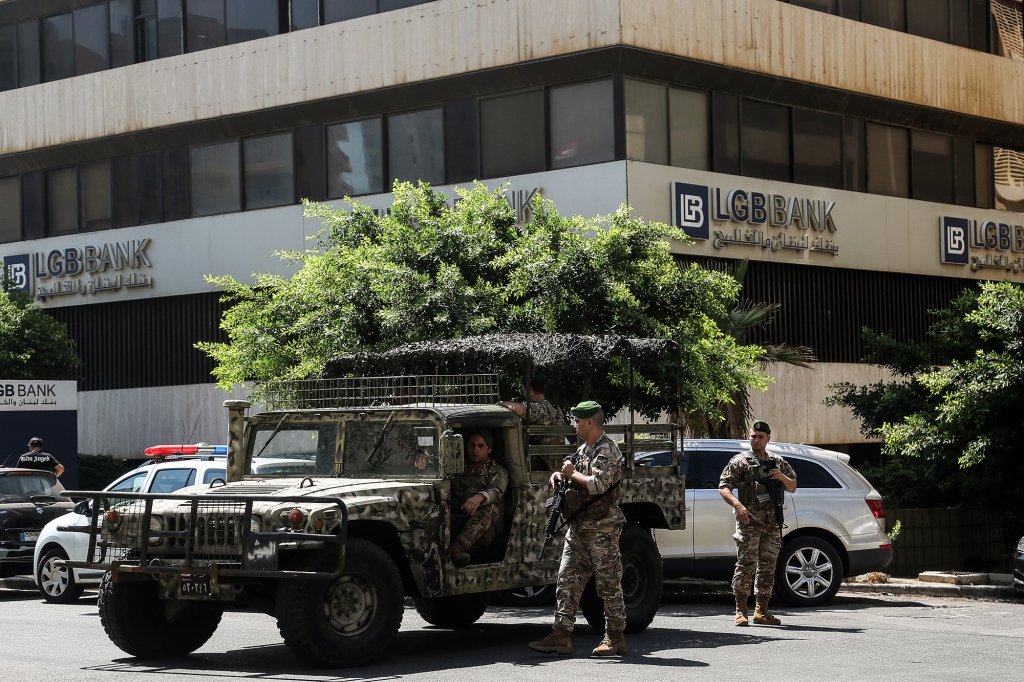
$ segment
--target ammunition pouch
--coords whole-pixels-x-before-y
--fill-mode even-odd
[[[574,487],[566,492],[562,513],[567,521],[580,517],[593,521],[599,521],[608,517],[611,512],[612,507],[622,499],[622,493],[620,485],[617,481],[603,493],[596,495],[592,495],[588,492]]]

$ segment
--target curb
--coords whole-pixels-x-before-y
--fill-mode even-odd
[[[845,583],[840,586],[839,593],[904,595],[946,597],[954,597],[978,599],[1019,600],[1024,594],[1017,592],[1013,586],[993,585],[965,585],[961,586],[935,583],[930,584],[910,583],[897,583],[870,584],[864,583]]]

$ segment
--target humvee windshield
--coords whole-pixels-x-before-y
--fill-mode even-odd
[[[259,476],[334,476],[335,472],[336,437],[338,426],[337,422],[313,425],[289,424],[278,429],[276,424],[263,424],[255,427],[249,438],[251,456],[248,474]]]

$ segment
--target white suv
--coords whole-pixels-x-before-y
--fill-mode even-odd
[[[57,530],[61,527],[89,525],[89,510],[86,502],[79,502],[71,512],[55,519],[44,526],[36,543],[34,554],[34,577],[44,600],[55,603],[69,603],[79,599],[86,585],[99,584],[104,572],[81,569],[70,569],[57,563],[63,560],[85,561],[88,548],[88,535]],[[147,449],[145,453],[158,457],[119,477],[103,490],[151,493],[171,493],[192,485],[207,484],[226,477],[226,446],[210,446],[198,443],[198,446],[157,446]],[[197,454],[173,454],[161,456],[168,448]]]
[[[849,463],[849,455],[809,446],[770,442],[767,449],[782,456],[793,468],[797,476],[797,491],[785,495],[784,547],[778,560],[775,593],[790,604],[812,606],[833,598],[844,576],[884,570],[892,559],[891,541],[885,533],[885,510],[881,495]],[[731,579],[736,559],[734,512],[722,499],[718,490],[720,474],[733,455],[750,449],[748,442],[741,440],[685,439],[680,468],[686,476],[687,494],[685,530],[655,530],[664,565],[665,578],[691,577],[718,580]],[[669,452],[637,455],[637,466],[658,466],[669,464]]]

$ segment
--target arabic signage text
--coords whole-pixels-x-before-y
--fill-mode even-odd
[[[985,269],[994,269],[1017,273],[1024,271],[1024,255],[1011,260],[1011,253],[1024,253],[1024,226],[990,220],[982,221],[958,217],[942,216],[940,220],[940,261],[945,264],[962,265],[970,265],[972,271],[976,272]],[[971,250],[981,250],[985,255],[971,255]]]
[[[75,381],[38,381],[0,380],[0,411],[36,411],[77,410],[77,387]]]

